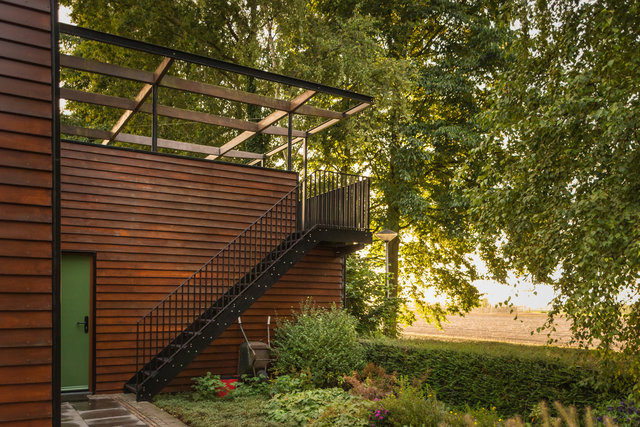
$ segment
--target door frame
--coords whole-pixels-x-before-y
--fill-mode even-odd
[[[88,392],[92,394],[95,393],[96,385],[96,360],[95,356],[96,352],[96,335],[95,331],[96,327],[96,302],[97,252],[93,251],[75,250],[61,250],[61,259],[66,255],[84,255],[89,256],[91,265],[90,282],[90,305],[89,310],[90,319],[89,338],[90,342],[89,349],[89,377]],[[63,284],[61,280],[60,289],[62,289]],[[61,304],[61,309],[63,308]]]

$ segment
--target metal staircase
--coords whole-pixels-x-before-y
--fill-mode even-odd
[[[149,400],[174,378],[201,352],[224,331],[308,252],[321,243],[331,244],[339,248],[346,248],[359,243],[371,242],[369,227],[369,179],[354,175],[324,171],[317,171],[299,184],[229,243],[204,265],[138,321],[136,328],[136,373],[125,385],[125,392],[135,392],[138,400]]]

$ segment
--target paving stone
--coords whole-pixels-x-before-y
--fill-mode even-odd
[[[78,411],[81,416],[85,421],[87,420],[101,418],[118,417],[128,415],[131,413],[120,405],[116,406],[118,407],[114,407],[105,409],[98,409],[82,411]]]

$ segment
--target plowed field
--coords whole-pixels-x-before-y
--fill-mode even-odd
[[[494,341],[524,344],[534,344],[541,345],[546,344],[547,340],[546,332],[530,334],[538,327],[543,325],[546,319],[546,314],[540,313],[519,313],[516,321],[513,314],[499,313],[489,313],[471,312],[464,317],[456,316],[449,316],[449,323],[443,325],[443,330],[441,331],[420,319],[410,327],[405,328],[404,335],[409,336],[435,338],[450,340],[477,340]],[[569,346],[570,333],[568,321],[560,319],[556,321],[556,332],[551,336],[558,339],[556,345]]]

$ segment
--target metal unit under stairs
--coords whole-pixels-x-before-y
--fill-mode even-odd
[[[233,322],[312,249],[322,243],[328,243],[347,252],[355,245],[372,242],[369,227],[369,179],[353,175],[318,170],[288,193],[143,317],[136,324],[136,373],[125,385],[125,392],[135,392],[138,400],[150,400],[215,339],[221,335]]]

